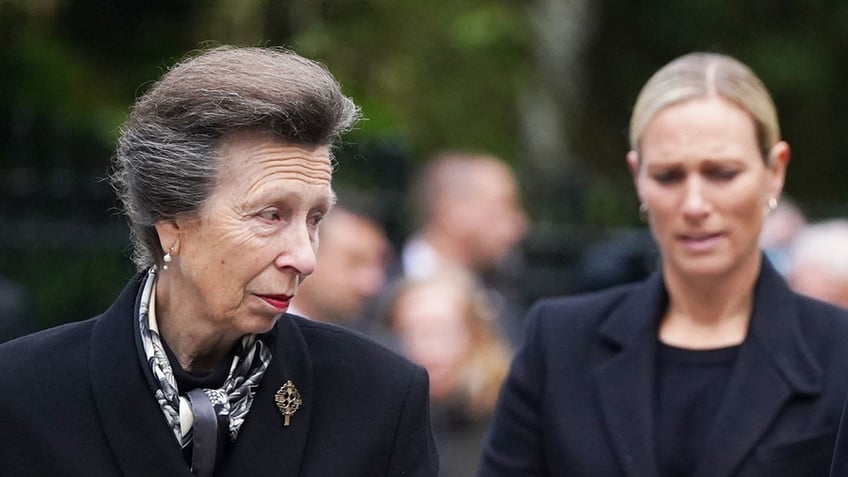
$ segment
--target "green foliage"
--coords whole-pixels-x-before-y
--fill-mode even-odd
[[[405,136],[422,156],[445,147],[492,151],[512,159],[516,155],[518,116],[515,94],[529,67],[530,31],[521,5],[507,2],[455,2],[442,0],[430,2],[332,2],[323,20],[307,26],[292,38],[292,47],[308,56],[322,59],[336,73],[348,92],[360,102],[367,120],[362,126],[361,136]]]
[[[119,250],[103,249],[83,251],[61,250],[50,250],[35,247],[27,250],[19,250],[4,257],[0,262],[6,276],[10,276],[27,290],[27,307],[32,313],[30,327],[37,329],[92,317],[106,309],[125,283],[135,271]]]

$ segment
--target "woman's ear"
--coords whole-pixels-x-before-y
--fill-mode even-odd
[[[635,180],[636,176],[638,175],[639,165],[639,156],[637,152],[632,150],[627,153],[626,157],[626,161],[629,169]]]
[[[180,227],[176,221],[172,220],[159,220],[154,224],[159,238],[161,249],[165,252],[178,252],[179,247]]]
[[[790,146],[784,141],[780,141],[770,148],[767,168],[770,173],[770,182],[769,186],[771,197],[777,198],[781,195],[785,180],[786,171],[790,158]]]
[[[640,204],[644,203],[643,202],[639,187],[639,181],[638,181],[640,166],[639,162],[640,160],[638,152],[632,150],[627,153],[626,157],[626,161],[629,169],[632,175],[634,186],[636,190]]]

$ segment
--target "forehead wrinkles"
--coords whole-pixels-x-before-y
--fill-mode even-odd
[[[323,183],[331,181],[332,167],[327,148],[323,147],[309,149],[281,144],[267,143],[251,143],[236,140],[224,146],[221,151],[222,165],[218,183],[224,183],[234,177],[239,178],[244,181],[255,181],[251,189],[262,183],[265,178],[282,176],[286,179],[295,180],[306,183]]]
[[[259,172],[245,178],[250,182],[245,191],[245,197],[257,193],[264,194],[263,189],[270,184],[283,185],[278,181],[292,181],[308,186],[325,186],[329,189],[331,181],[331,168],[328,161],[322,161],[327,163],[326,167],[322,166],[321,161],[313,159],[302,158],[265,159],[258,163]],[[328,197],[330,204],[332,203],[332,197]],[[328,196],[332,194],[329,190]]]
[[[331,181],[332,169],[329,158],[320,157],[313,153],[308,156],[307,154],[290,155],[286,157],[264,157],[259,160],[258,165],[263,174],[284,175],[287,179],[298,180],[309,183],[320,182],[327,182]]]

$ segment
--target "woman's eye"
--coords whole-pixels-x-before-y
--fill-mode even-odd
[[[259,215],[262,218],[269,221],[275,221],[280,220],[281,216],[278,210],[273,209],[269,209],[261,212]]]
[[[312,214],[309,218],[308,222],[311,227],[317,228],[324,217],[324,214]]]
[[[737,176],[739,172],[735,169],[714,169],[707,172],[708,177],[721,181],[731,180]]]
[[[663,171],[652,174],[653,179],[658,182],[662,184],[671,184],[679,181],[683,179],[684,174],[679,171]]]

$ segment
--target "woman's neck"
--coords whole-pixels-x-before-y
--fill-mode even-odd
[[[214,329],[208,326],[206,321],[197,318],[197,314],[189,308],[182,306],[180,300],[172,300],[174,282],[160,276],[155,286],[155,312],[160,336],[167,344],[179,362],[180,366],[187,371],[208,371],[214,369],[219,362],[227,356],[231,348],[240,337],[223,335],[218,329]]]
[[[171,320],[165,320],[159,324],[162,339],[168,344],[183,369],[187,371],[199,372],[212,370],[227,356],[235,341],[206,336],[186,327],[170,326]]]
[[[741,344],[746,337],[753,307],[754,286],[760,269],[759,257],[755,264],[735,269],[732,274],[713,277],[695,277],[685,276],[672,270],[664,269],[664,277],[669,296],[669,303],[659,328],[659,338],[663,343],[684,348],[699,349],[717,348]]]

